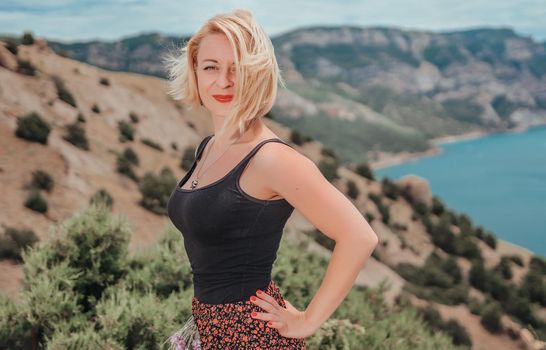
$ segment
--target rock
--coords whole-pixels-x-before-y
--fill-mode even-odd
[[[0,41],[0,66],[4,67],[14,72],[17,68],[17,61],[15,56],[6,48],[4,43]]]
[[[430,207],[432,203],[432,193],[428,184],[427,180],[421,177],[414,175],[408,175],[401,178],[397,183],[400,188],[408,193],[411,198],[416,202],[422,202]]]

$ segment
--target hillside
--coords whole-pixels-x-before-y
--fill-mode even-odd
[[[288,32],[272,38],[279,64],[287,83],[287,89],[281,89],[272,113],[276,119],[292,129],[301,131],[318,140],[326,147],[335,150],[344,164],[366,161],[383,161],[400,152],[430,152],[436,149],[432,141],[441,137],[471,133],[492,133],[546,123],[546,94],[543,88],[546,83],[546,42],[535,42],[531,38],[519,35],[509,28],[483,28],[461,31],[438,33],[423,31],[408,31],[386,27],[343,27],[308,27]],[[112,42],[50,43],[55,50],[79,60],[112,70],[124,70],[164,77],[158,58],[162,52],[189,39],[166,37],[157,33],[149,33]]]
[[[165,92],[165,81],[159,78],[130,73],[108,71],[55,54],[42,39],[31,45],[18,45],[16,55],[4,45],[0,46],[0,180],[3,198],[0,202],[0,226],[33,229],[41,240],[49,240],[49,227],[66,219],[76,210],[86,206],[98,190],[103,189],[113,198],[112,211],[127,217],[132,226],[130,241],[131,251],[136,252],[157,242],[159,232],[169,221],[160,211],[166,197],[145,192],[147,182],[169,192],[186,171],[181,165],[193,152],[195,145],[212,130],[208,116],[201,111],[188,111],[168,98]],[[505,349],[534,348],[538,346],[528,329],[531,323],[544,340],[544,307],[538,299],[543,295],[545,262],[530,251],[495,238],[493,233],[474,225],[466,215],[452,212],[433,195],[423,179],[408,177],[397,183],[376,181],[362,168],[344,167],[337,155],[317,140],[303,140],[275,118],[265,121],[280,137],[292,143],[297,150],[314,161],[333,184],[350,198],[369,221],[381,242],[359,277],[357,285],[377,288],[385,279],[392,287],[384,295],[391,308],[405,300],[416,306],[433,305],[445,320],[452,318],[467,331],[474,349],[501,348]],[[286,226],[287,239],[314,238],[309,250],[328,257],[333,244],[314,229],[296,209]],[[43,191],[42,195],[48,203],[48,211],[40,213],[25,206],[33,170],[44,169],[55,181],[52,192]],[[52,127],[45,144],[17,137],[18,119],[35,112]],[[2,291],[16,299],[22,286],[22,267],[4,259],[0,266],[0,284]],[[496,333],[487,330],[480,322],[480,313],[494,314],[488,310],[492,304],[503,308],[501,330]],[[67,141],[68,125],[79,125],[77,144]],[[511,293],[530,288],[537,291],[531,295]],[[490,282],[483,286],[474,278],[480,274],[485,275],[481,280]],[[451,324],[451,335],[460,334],[459,329]],[[88,141],[86,150],[82,145],[82,132]],[[141,203],[143,198],[155,201],[153,205]],[[449,325],[442,330],[449,333]],[[496,289],[507,291],[499,294]],[[120,157],[123,161],[120,173]],[[510,309],[516,301],[518,306]]]

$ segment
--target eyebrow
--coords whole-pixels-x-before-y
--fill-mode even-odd
[[[205,59],[201,61],[203,62],[207,61],[211,61],[217,63],[218,63],[218,61],[213,59]],[[232,63],[232,65],[234,64],[236,63]]]

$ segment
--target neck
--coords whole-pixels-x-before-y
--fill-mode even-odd
[[[214,122],[214,138],[216,147],[221,148],[226,147],[231,144],[239,144],[248,142],[254,139],[262,127],[262,120],[255,120],[248,128],[243,135],[240,135],[237,127],[234,127],[225,131],[224,135],[219,135],[218,132],[222,124]],[[223,120],[220,121],[223,122]]]

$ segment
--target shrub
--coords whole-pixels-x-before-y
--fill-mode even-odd
[[[536,271],[530,270],[524,277],[522,282],[521,289],[527,297],[529,301],[539,303],[541,306],[546,307],[546,284],[542,276]]]
[[[45,190],[49,192],[51,191],[54,185],[54,181],[52,177],[47,172],[40,169],[36,169],[38,170],[33,171],[32,175],[31,186],[32,187],[36,189],[40,189]]]
[[[330,157],[336,160],[338,159],[337,156],[333,150],[329,148],[322,148],[321,151],[321,155],[325,156],[326,157]]]
[[[517,255],[518,254],[515,254],[508,256],[508,259],[512,261],[516,264],[522,267],[524,266],[523,260],[522,260],[521,256]]]
[[[535,271],[540,274],[542,275],[546,275],[546,260],[542,257],[535,255],[533,256],[532,256],[530,260],[529,265],[530,270]]]
[[[368,198],[369,198],[374,202],[382,217],[382,221],[386,224],[388,225],[390,220],[390,214],[389,207],[383,204],[380,196],[371,192],[369,193],[368,194]]]
[[[35,41],[32,32],[24,32],[22,37],[21,40],[21,44],[24,45],[30,45],[34,44]]]
[[[18,49],[17,42],[14,40],[10,38],[6,38],[5,41],[5,45],[6,49],[12,53],[13,55],[17,55],[18,51]]]
[[[157,176],[149,172],[148,172],[139,180],[139,187],[142,197],[139,203],[141,205],[148,210],[154,213],[162,215],[166,214],[166,206],[172,190],[176,185],[177,181],[172,172],[169,168],[163,167],[159,175]]]
[[[319,244],[328,249],[331,251],[334,249],[335,245],[335,241],[318,230],[314,229],[305,233],[309,236]]]
[[[108,78],[102,77],[101,79],[100,77],[99,83],[102,85],[106,86],[110,86],[110,83]]]
[[[48,123],[42,119],[39,114],[35,112],[31,112],[25,116],[17,119],[17,128],[15,133],[17,137],[25,139],[29,141],[47,144],[47,139],[50,131],[50,127]]]
[[[481,291],[485,292],[489,291],[488,274],[483,263],[483,261],[479,260],[473,260],[471,268],[469,271],[469,284]]]
[[[75,123],[70,124],[65,127],[65,134],[63,135],[63,139],[77,147],[84,150],[90,150],[89,143],[87,138],[85,130],[78,122],[73,122]]]
[[[301,146],[303,143],[303,139],[299,131],[292,129],[290,135],[290,141],[295,144]]]
[[[326,179],[331,182],[332,181],[337,178],[339,178],[339,176],[337,172],[338,164],[336,160],[330,157],[325,157],[320,160],[318,167],[321,172]]]
[[[130,147],[126,147],[122,155],[130,164],[137,166],[139,165],[139,158],[136,152],[133,151]]]
[[[371,180],[375,180],[374,174],[373,173],[371,169],[367,163],[360,163],[356,168],[356,173],[359,174],[359,175]]]
[[[357,199],[359,195],[360,191],[359,192],[358,188],[353,180],[348,180],[347,183],[347,193],[349,197],[353,199]]]
[[[24,205],[28,208],[35,211],[40,213],[44,213],[47,211],[48,207],[46,200],[44,199],[38,190],[33,190],[31,191],[30,191],[25,201]]]
[[[493,304],[488,305],[484,308],[483,313],[481,319],[481,323],[486,329],[492,333],[498,333],[502,331],[502,326],[500,320],[501,315],[501,311],[497,304]]]
[[[159,151],[163,152],[163,147],[158,143],[150,139],[146,138],[142,138],[141,141],[141,143]]]
[[[500,273],[503,278],[508,280],[512,278],[513,275],[511,270],[510,261],[506,256],[502,256],[501,259],[497,265],[493,270],[499,273]]]
[[[191,167],[192,166],[195,159],[196,148],[191,146],[185,148],[179,167],[187,172]]]
[[[384,177],[381,182],[382,187],[382,191],[385,196],[391,199],[396,200],[400,194],[401,192],[398,186],[387,177]]]
[[[5,231],[3,237],[0,237],[0,259],[12,259],[18,262],[22,262],[22,253],[25,249],[34,245],[38,240],[36,235],[33,230],[29,229],[17,229],[12,227],[8,227]]]
[[[496,239],[494,235],[490,233],[491,234],[486,234],[484,238],[484,242],[493,249],[496,249],[496,245],[497,243]]]
[[[120,133],[119,137],[119,141],[122,142],[128,141],[133,141],[134,139],[134,133],[135,131],[133,126],[125,121],[121,120],[122,121],[118,121],[118,129]]]
[[[83,113],[79,112],[77,117],[77,121],[83,123],[87,122],[86,121],[85,117],[84,117]]]
[[[137,182],[139,181],[138,177],[134,171],[132,167],[133,164],[130,159],[129,159],[125,156],[125,152],[117,155],[117,169],[118,173],[122,174],[128,177],[134,181]]]
[[[432,200],[431,212],[434,214],[439,216],[440,215],[445,211],[445,207],[441,199],[436,196],[433,196]]]
[[[113,199],[111,195],[104,189],[101,188],[91,197],[89,203],[91,205],[95,205],[99,203],[97,202],[102,202],[105,206],[111,209],[113,205]]]
[[[75,99],[68,89],[65,87],[64,83],[61,78],[57,76],[53,76],[53,80],[55,84],[57,92],[57,94],[60,100],[74,107],[77,107]]]
[[[130,113],[129,111],[129,115],[131,122],[135,124],[138,123],[140,118],[138,116],[135,112],[131,111]]]
[[[18,73],[30,76],[35,76],[36,74],[36,69],[34,65],[28,60],[25,60],[17,58],[17,73]]]

